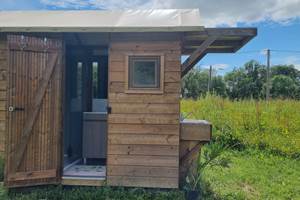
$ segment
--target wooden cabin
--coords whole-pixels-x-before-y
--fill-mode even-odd
[[[181,78],[200,60],[208,53],[234,53],[255,36],[257,31],[255,28],[206,28],[201,25],[201,20],[198,10],[131,10],[129,11],[26,11],[0,12],[0,148],[5,157],[5,186],[10,187],[19,187],[50,184],[79,185],[99,186],[105,184],[112,186],[152,187],[163,188],[179,188],[179,177],[183,178],[202,145],[211,139],[211,125],[205,121],[182,120],[180,114]],[[183,56],[189,57],[182,62]]]

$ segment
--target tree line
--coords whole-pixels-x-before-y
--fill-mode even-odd
[[[193,69],[183,78],[182,87],[182,96],[185,98],[192,98],[196,99],[201,96],[206,95],[208,91],[225,98],[236,99],[247,99],[251,98],[256,99],[265,99],[266,95],[267,77],[267,67],[254,60],[251,60],[243,65],[242,67],[236,68],[222,76],[218,75],[213,70],[213,75],[210,80],[209,75],[209,70]],[[278,65],[270,67],[270,98],[279,98],[286,99],[284,98],[300,99],[300,71],[296,69],[294,65]],[[208,87],[209,81],[210,81],[210,87]]]

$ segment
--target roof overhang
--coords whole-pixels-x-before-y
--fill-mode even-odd
[[[0,11],[0,32],[172,32],[201,31],[205,29],[201,26],[199,10],[197,9],[153,9],[151,10],[137,10],[115,11],[101,11],[97,10],[89,11]]]
[[[182,65],[182,77],[197,63],[208,53],[235,53],[248,42],[257,35],[257,28],[206,28],[202,31],[192,32],[188,32],[184,33],[182,44],[182,55],[191,55],[187,59]]]

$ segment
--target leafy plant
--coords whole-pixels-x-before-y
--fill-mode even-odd
[[[197,168],[195,173],[193,169],[190,169],[188,174],[186,178],[186,182],[183,188],[187,191],[196,191],[201,189],[202,187],[202,177],[204,170],[208,167],[220,166],[224,167],[228,167],[229,161],[226,157],[221,157],[222,152],[227,148],[220,144],[216,143],[211,143],[207,145],[205,145],[202,149],[202,153],[199,154],[197,161]]]

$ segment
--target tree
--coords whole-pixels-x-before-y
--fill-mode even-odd
[[[264,66],[260,64],[256,61],[253,60],[246,63],[245,64],[242,68],[235,69],[231,72],[227,73],[225,76],[225,80],[227,89],[227,93],[230,98],[233,99],[238,99],[253,98],[258,99],[263,97],[263,93],[262,93],[265,81],[265,77],[266,71]]]
[[[183,78],[182,85],[182,96],[186,98],[193,98],[195,99],[201,96],[201,95],[205,95],[208,91],[209,71],[207,70],[193,69]],[[224,97],[226,97],[226,85],[222,76],[213,76],[211,82],[211,93],[215,93],[217,95]]]
[[[266,66],[262,65],[256,61],[252,60],[243,65],[242,67],[234,69],[233,71],[227,73],[224,77],[213,75],[210,92],[223,97],[228,97],[232,99],[246,99],[250,98],[259,99],[264,99],[266,91]],[[289,98],[300,99],[300,71],[296,69],[293,65],[279,65],[271,67],[271,88],[270,93],[273,98]],[[208,70],[193,69],[183,78],[182,95],[187,98],[197,98],[207,93],[208,89],[209,74]]]
[[[223,98],[227,97],[226,90],[226,84],[222,76],[217,76],[212,78],[212,91],[213,93],[223,97],[225,97]]]
[[[293,66],[295,65],[276,65],[271,68],[271,72],[272,76],[283,75],[287,76],[294,80],[299,80],[300,76],[300,74],[298,70]]]
[[[194,69],[189,72],[189,73],[185,75],[182,81],[182,93],[183,97],[188,98],[193,98],[195,99],[204,94],[207,92],[207,85],[209,77],[208,73],[206,72],[202,72],[198,69]]]
[[[297,98],[298,94],[297,93],[299,89],[299,88],[296,83],[290,76],[283,75],[279,74],[281,75],[275,75],[272,79],[272,85],[271,94],[273,98]]]

